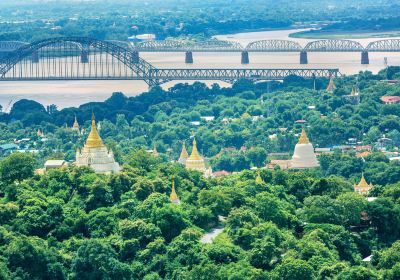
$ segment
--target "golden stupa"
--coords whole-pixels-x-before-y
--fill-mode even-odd
[[[178,204],[180,204],[180,201],[176,193],[175,186],[175,181],[173,177],[172,179],[172,187],[170,195],[170,199],[171,203]]]
[[[332,92],[336,89],[336,85],[334,84],[333,77],[331,77],[328,85],[326,91],[330,93],[334,93]]]
[[[314,148],[307,135],[304,128],[302,128],[302,131],[298,142],[295,147],[291,162],[290,163],[290,168],[299,169],[312,168],[319,167],[319,163],[316,157],[314,150]]]
[[[76,159],[75,166],[87,166],[92,168],[95,172],[102,173],[115,173],[120,171],[120,165],[115,161],[113,152],[106,147],[103,142],[97,130],[94,114],[92,114],[91,129],[85,144],[82,149],[77,149],[76,154]]]
[[[76,115],[74,121],[72,128],[74,130],[79,131],[79,124],[77,120],[77,119]]]
[[[301,134],[299,139],[298,144],[309,144],[310,142],[304,128],[302,128]]]
[[[368,195],[370,190],[373,186],[372,184],[368,184],[365,178],[363,173],[360,182],[358,184],[354,184],[354,188],[355,192],[356,192],[363,195]]]
[[[203,157],[199,154],[197,147],[197,143],[195,137],[193,141],[193,146],[191,154],[185,163],[185,167],[188,169],[194,170],[202,172],[205,177],[211,177],[212,175],[212,171],[210,167],[206,169],[205,161]]]
[[[204,160],[200,155],[197,148],[197,143],[195,138],[193,141],[193,146],[191,154],[188,159],[187,159],[185,164],[186,166],[186,168],[195,170],[202,171],[202,172],[206,169]]]
[[[185,141],[184,143],[183,141],[182,148],[179,159],[178,158],[178,162],[184,165],[185,165],[186,161],[187,160],[189,156],[186,149],[185,145]]]

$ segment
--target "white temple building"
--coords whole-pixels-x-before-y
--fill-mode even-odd
[[[76,159],[75,166],[87,166],[92,168],[97,173],[115,173],[119,172],[121,168],[120,168],[119,164],[115,161],[113,152],[104,145],[102,140],[97,130],[95,119],[93,113],[92,118],[91,130],[89,135],[83,148],[76,151]]]
[[[319,167],[320,166],[314,151],[314,147],[313,146],[310,142],[304,129],[303,127],[298,143],[295,147],[291,162],[290,163],[290,168],[295,169],[302,169]]]

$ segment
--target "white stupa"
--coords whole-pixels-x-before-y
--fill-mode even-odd
[[[87,166],[92,168],[97,173],[116,173],[120,171],[120,165],[115,161],[113,152],[106,147],[101,139],[97,130],[95,119],[93,113],[92,118],[91,131],[83,148],[76,151],[76,159],[75,166]]]
[[[318,161],[314,152],[314,148],[312,144],[309,140],[305,131],[303,127],[298,143],[295,147],[291,162],[290,163],[290,168],[297,169],[313,168],[318,167],[320,166]]]

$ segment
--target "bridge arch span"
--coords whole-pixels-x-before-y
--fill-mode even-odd
[[[82,37],[61,37],[59,38],[52,38],[34,42],[30,44],[26,44],[11,52],[1,61],[0,70],[0,77],[4,77],[8,71],[9,71],[17,64],[41,50],[49,50],[57,48],[62,49],[64,55],[74,55],[72,47],[75,47],[75,51],[80,50],[78,51],[86,50],[89,52],[99,52],[107,54],[119,61],[138,75],[138,76],[143,77],[147,76],[150,71],[155,68],[151,64],[142,59],[137,57],[135,53],[128,49],[110,42],[94,39]]]
[[[364,47],[358,42],[350,40],[338,39],[328,39],[324,40],[319,40],[310,42],[305,46],[303,51],[310,52],[360,52],[364,51]]]
[[[246,50],[250,52],[298,52],[302,50],[302,49],[301,45],[296,42],[288,40],[284,40],[272,39],[270,40],[261,40],[249,43],[246,47]]]
[[[367,47],[366,48],[367,51],[374,52],[400,52],[400,39],[382,39],[384,40],[380,40],[369,43]]]

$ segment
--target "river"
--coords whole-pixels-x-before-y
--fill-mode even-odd
[[[400,53],[369,53],[370,65],[360,65],[360,53],[308,53],[309,65],[299,65],[299,53],[250,53],[250,64],[243,66],[240,62],[240,53],[194,53],[194,63],[188,66],[184,62],[184,53],[140,53],[141,57],[157,67],[164,68],[219,68],[223,67],[230,68],[301,68],[338,68],[342,74],[354,74],[366,69],[375,73],[385,67],[384,58],[386,57],[389,65],[400,65]],[[9,110],[12,104],[22,98],[33,99],[45,105],[54,104],[61,108],[76,106],[93,101],[102,101],[109,97],[112,92],[120,91],[129,96],[134,96],[146,91],[148,87],[146,83],[141,81],[40,81],[38,82],[0,82],[0,103],[5,111]],[[219,39],[238,42],[245,47],[249,42],[266,39],[286,39],[296,41],[303,46],[312,40],[297,38],[289,38],[289,33],[301,31],[300,29],[288,30],[251,32],[214,36]],[[365,46],[372,41],[378,40],[378,38],[355,39]],[[163,84],[164,89],[170,87],[179,81]],[[207,81],[208,86],[218,81]],[[219,82],[223,86],[229,86],[227,83]]]

